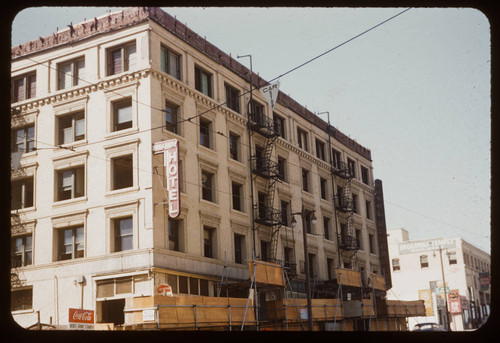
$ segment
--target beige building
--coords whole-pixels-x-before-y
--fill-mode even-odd
[[[388,230],[389,255],[391,259],[393,287],[387,294],[387,299],[398,300],[423,299],[426,304],[426,316],[409,318],[408,322],[411,328],[417,323],[432,322],[442,325],[446,329],[451,322],[451,330],[458,331],[477,328],[484,323],[490,314],[491,292],[489,281],[491,269],[491,258],[489,254],[469,243],[459,238],[448,239],[440,238],[421,240],[410,240],[408,231],[401,229]],[[443,282],[443,274],[446,287],[449,321],[446,312]],[[455,300],[453,294],[456,294]]]
[[[257,89],[267,83],[253,73],[253,89],[250,93],[250,71],[239,62],[221,51],[160,9],[138,7],[109,14],[12,48],[12,153],[13,167],[11,183],[12,251],[12,315],[21,326],[27,327],[37,322],[62,326],[68,325],[68,308],[94,309],[97,322],[123,323],[125,298],[156,294],[158,284],[170,284],[174,294],[217,297],[222,274],[229,280],[249,280],[247,261],[254,255],[261,260],[284,262],[290,276],[298,282],[304,279],[305,271],[302,227],[306,227],[310,270],[316,293],[334,277],[334,269],[340,267],[358,270],[365,283],[371,272],[382,275],[388,266],[385,238],[385,223],[377,222],[375,187],[370,151],[331,126],[329,136],[326,122],[281,92],[273,110]],[[153,153],[153,144],[175,138],[179,143],[180,216],[174,220],[168,216],[168,194],[163,155]],[[303,210],[306,215],[304,224],[300,215],[290,215]],[[247,107],[249,103],[251,123],[247,121]],[[293,230],[292,221],[300,223]]]

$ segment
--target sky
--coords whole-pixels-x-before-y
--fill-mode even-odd
[[[282,75],[279,89],[314,113],[329,111],[331,124],[371,151],[375,179],[382,179],[387,229],[404,228],[409,232],[412,240],[439,238],[461,238],[489,253],[490,249],[491,171],[491,100],[490,95],[491,63],[490,24],[486,15],[474,8],[413,8],[387,21],[406,8],[222,8],[164,7],[166,11],[223,51],[234,56],[251,54],[253,71],[268,81]],[[12,46],[65,29],[70,23],[74,24],[122,9],[105,7],[47,7],[24,9],[12,21]],[[285,75],[290,70],[330,50],[327,54]],[[249,58],[241,58],[240,62],[249,68]],[[386,22],[365,33],[360,34],[385,21]],[[327,115],[322,113],[321,118],[327,121]]]

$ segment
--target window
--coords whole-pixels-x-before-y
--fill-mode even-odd
[[[302,182],[303,190],[307,192],[309,192],[309,171],[305,169],[302,169]]]
[[[59,261],[78,258],[84,257],[84,227],[72,227],[58,230],[58,259]]]
[[[341,153],[338,151],[332,148],[332,159],[333,159],[332,163],[333,165],[336,169],[340,169],[341,161]]]
[[[71,199],[84,196],[85,193],[84,188],[84,166],[63,170],[59,170],[56,172],[57,178],[57,186],[56,201]]]
[[[214,174],[206,171],[202,171],[201,177],[202,191],[202,199],[213,202],[215,201],[214,190]]]
[[[161,67],[162,71],[174,77],[179,80],[181,80],[181,55],[177,54],[170,49],[162,45],[161,48]]]
[[[327,258],[327,274],[328,280],[332,280],[333,279],[335,274],[334,273],[335,266],[334,265],[334,260],[331,258]]]
[[[226,106],[231,109],[238,113],[240,113],[240,91],[231,86],[227,84],[225,84],[226,102]]]
[[[250,119],[254,122],[263,125],[265,124],[265,110],[263,105],[259,103],[254,100],[253,100],[249,102],[250,112]]]
[[[361,247],[361,230],[357,229],[355,229],[355,239],[356,247],[358,250],[362,250]]]
[[[306,231],[306,233],[312,234],[314,233],[312,229],[312,217],[313,213],[312,212],[308,212],[304,217],[304,223]]]
[[[181,244],[182,224],[182,220],[168,218],[168,249],[174,251],[183,251]]]
[[[349,174],[350,174],[352,178],[354,178],[356,177],[355,166],[355,161],[348,158],[347,161]]]
[[[196,66],[195,67],[195,89],[206,95],[210,97],[213,97],[212,90],[212,74]]]
[[[399,271],[400,269],[400,260],[398,258],[394,258],[393,260],[392,258],[392,267],[393,271]]]
[[[11,210],[15,210],[27,208],[34,206],[34,177],[30,177],[28,178],[24,178],[19,180],[15,180],[11,181]]]
[[[281,201],[281,221],[282,225],[287,226],[289,226],[289,222],[290,212],[289,210],[290,206],[289,202],[282,200]]]
[[[371,202],[369,201],[367,201],[365,202],[366,206],[366,218],[371,220],[372,219],[371,212]]]
[[[327,200],[327,180],[324,178],[320,177],[320,193],[321,199]]]
[[[357,194],[352,193],[352,205],[353,213],[358,213],[358,208],[357,204],[358,202],[358,198]]]
[[[297,128],[298,144],[299,148],[304,150],[307,151],[308,151],[308,136],[307,132],[299,128]]]
[[[257,171],[262,171],[263,169],[266,165],[264,149],[262,146],[255,145],[255,167]]]
[[[233,207],[231,207],[235,210],[242,211],[243,209],[243,200],[242,193],[243,187],[240,183],[232,182],[232,195]]]
[[[32,240],[32,235],[28,235],[26,236],[16,237],[12,238],[11,243],[11,251],[12,255],[11,260],[11,267],[13,268],[30,265],[33,263]]]
[[[329,240],[330,238],[329,230],[330,224],[330,218],[327,217],[323,217],[324,236],[324,238]]]
[[[205,227],[203,228],[204,250],[204,256],[210,258],[216,258],[215,251],[215,229],[210,227]]]
[[[426,255],[421,255],[420,258],[420,264],[421,268],[427,268],[429,266],[428,261],[428,256]]]
[[[267,205],[267,194],[262,192],[258,192],[258,217],[261,218],[265,218],[265,219],[269,218],[268,210]]]
[[[278,156],[278,178],[282,181],[286,181],[286,159],[282,157]]]
[[[36,74],[35,72],[16,77],[12,80],[12,88],[11,86],[12,94],[12,102],[16,102],[21,101],[32,98],[36,97]]]
[[[20,289],[11,289],[11,311],[29,310],[33,308],[33,290],[30,286],[30,288]]]
[[[114,228],[114,252],[129,250],[133,249],[133,224],[132,215],[127,217],[117,218],[113,220]]]
[[[374,236],[373,234],[369,234],[369,245],[370,253],[374,254],[376,253],[375,250],[375,245]]]
[[[81,84],[85,77],[85,62],[84,58],[79,58],[67,62],[59,63],[57,66],[58,79],[57,88],[59,90],[69,88]]]
[[[212,129],[212,122],[206,119],[202,118],[200,118],[200,145],[204,146],[208,148],[212,149],[211,135]]]
[[[235,263],[242,264],[244,261],[245,236],[237,234],[234,234],[234,245]]]
[[[449,252],[448,255],[449,262],[450,266],[452,264],[457,264],[457,261],[456,252]]]
[[[135,42],[131,43],[125,44],[112,48],[108,49],[107,61],[108,71],[108,76],[113,75],[127,71],[131,70],[135,66],[136,60],[136,46]]]
[[[116,157],[111,159],[112,179],[112,190],[115,190],[134,186],[133,185],[133,165],[132,154],[127,155]]]
[[[166,102],[165,109],[165,129],[169,131],[174,133],[179,134],[178,116],[178,112],[179,108],[178,106],[168,102]]]
[[[62,116],[59,117],[58,120],[59,144],[65,144],[70,143],[81,140],[85,139],[85,116],[83,111],[75,113]]]
[[[368,185],[370,184],[369,179],[369,170],[366,168],[362,166],[361,167],[361,175],[362,181],[363,183]]]
[[[35,130],[34,125],[30,125],[25,127],[12,130],[11,133],[11,152],[21,152],[26,153],[35,150],[35,136],[34,138]]]
[[[315,140],[316,144],[316,154],[317,158],[318,158],[324,161],[326,160],[325,157],[325,144],[319,140],[317,139]]]
[[[284,139],[286,139],[285,134],[285,119],[275,113],[273,113],[273,121],[274,131],[279,134],[278,135]]]
[[[316,255],[314,254],[309,253],[308,255],[309,269],[309,275],[312,279],[317,274],[315,270],[316,266]]]
[[[124,130],[133,126],[132,111],[132,98],[126,98],[126,99],[118,101],[112,103],[113,121],[112,126],[114,131]]]
[[[260,241],[261,259],[263,261],[268,261],[269,257],[270,244],[266,241],[262,240]]]
[[[229,154],[231,159],[239,161],[240,141],[240,136],[230,132],[229,137]]]

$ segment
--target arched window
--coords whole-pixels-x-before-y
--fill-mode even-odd
[[[429,266],[428,261],[428,256],[426,255],[421,255],[420,258],[420,262],[421,268],[427,268]]]

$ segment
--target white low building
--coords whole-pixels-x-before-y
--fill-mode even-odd
[[[411,330],[416,323],[435,322],[447,328],[444,293],[446,292],[452,331],[457,331],[476,328],[484,322],[490,313],[490,295],[489,276],[491,259],[490,255],[469,243],[459,238],[444,239],[440,238],[410,241],[408,231],[401,229],[388,230],[388,240],[393,286],[387,295],[387,299],[400,300],[421,299],[425,301],[427,317],[409,317],[409,325]],[[443,278],[446,285],[446,290],[443,286]]]

